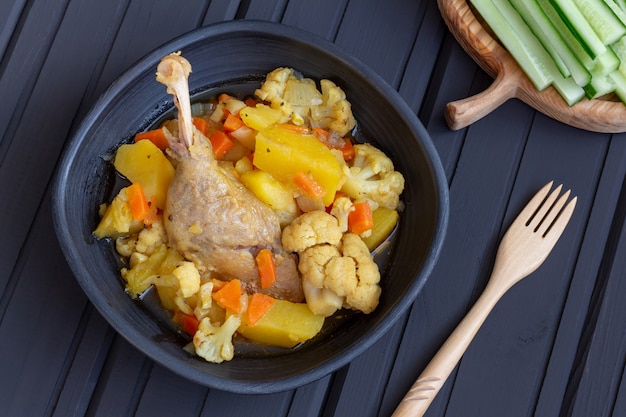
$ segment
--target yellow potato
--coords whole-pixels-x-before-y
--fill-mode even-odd
[[[370,252],[383,242],[385,238],[389,235],[397,223],[399,216],[397,210],[381,207],[372,212],[374,224],[371,235],[362,239],[364,240]]]
[[[164,208],[169,185],[175,174],[175,169],[160,149],[149,140],[141,140],[132,144],[125,144],[120,146],[117,151],[114,163],[115,168],[119,172],[133,183],[140,183],[147,199],[151,200],[154,196],[157,207]]]
[[[258,170],[252,170],[242,174],[240,178],[241,182],[260,200],[275,210],[284,210],[293,209],[296,203],[291,190],[285,185],[278,181],[267,172]]]
[[[246,126],[258,131],[268,128],[273,125],[280,122],[283,118],[283,114],[280,110],[272,108],[264,104],[258,104],[254,107],[245,107],[241,109],[239,115]]]
[[[115,238],[132,234],[137,232],[143,228],[143,222],[138,222],[133,219],[131,211],[126,194],[126,189],[123,187],[108,207],[93,234],[97,238]]]
[[[338,161],[328,148],[313,135],[302,133],[278,126],[274,126],[258,133],[256,141],[256,149],[253,164],[263,171],[270,173],[276,180],[292,185],[295,174],[300,171],[310,174],[317,183],[324,189],[325,193],[321,198],[325,206],[329,206],[333,201],[342,176],[342,169]]]
[[[305,303],[294,303],[284,300],[275,300],[266,314],[253,326],[248,325],[246,314],[242,314],[242,321],[238,331],[242,335],[247,338],[258,343],[275,346],[289,348],[293,347],[299,343],[305,342],[315,336],[322,328],[324,321],[324,316],[314,315]]]

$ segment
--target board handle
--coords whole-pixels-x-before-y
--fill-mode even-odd
[[[446,105],[445,118],[448,125],[452,130],[458,130],[464,128],[477,121],[491,112],[508,100],[516,96],[518,87],[518,82],[512,77],[505,76],[505,71],[501,71],[497,76],[492,84],[485,90],[473,96],[463,99],[451,102]]]

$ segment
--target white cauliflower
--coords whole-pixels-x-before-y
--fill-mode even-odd
[[[286,250],[298,252],[299,260],[298,268],[302,276],[304,293],[308,305],[313,313],[328,317],[342,307],[359,310],[367,314],[376,308],[381,291],[379,285],[380,273],[366,245],[360,237],[352,233],[343,233],[337,219],[324,211],[304,213],[283,231],[283,245]]]
[[[282,243],[285,250],[292,252],[300,252],[308,247],[320,244],[327,243],[335,246],[339,244],[343,234],[335,217],[323,211],[313,211],[302,214],[298,217],[282,231]]]
[[[200,288],[200,281],[201,279],[200,274],[195,264],[189,261],[184,261],[177,267],[176,267],[172,273],[179,281],[179,288],[180,294],[184,299],[192,296],[198,292]]]
[[[234,346],[232,340],[234,334],[237,330],[241,323],[240,317],[236,315],[230,315],[221,326],[213,325],[208,317],[201,320],[197,330],[193,338],[193,344],[197,355],[210,362],[217,363],[230,360],[234,357]]]
[[[335,131],[340,135],[344,136],[352,130],[356,126],[356,121],[352,113],[351,106],[343,90],[330,80],[324,79],[320,81],[322,93],[323,104],[311,108],[311,117],[313,127],[320,127]]]
[[[354,146],[355,157],[350,166],[344,164],[344,170],[346,178],[341,190],[347,194],[354,200],[368,200],[373,211],[380,206],[391,209],[397,209],[399,202],[399,197],[404,188],[405,182],[403,175],[399,172],[394,170],[393,162],[384,152],[369,144],[358,144]]]
[[[268,74],[265,81],[260,88],[255,91],[256,96],[265,101],[269,102],[272,108],[279,109],[297,125],[308,124],[312,127],[319,127],[335,131],[343,137],[354,128],[356,122],[351,110],[351,106],[341,88],[329,80],[320,80],[321,93],[312,79],[302,77],[290,68],[278,68]]]
[[[137,233],[127,237],[120,237],[116,239],[116,250],[123,256],[130,257],[134,254],[149,256],[160,246],[167,241],[166,234],[160,215],[150,226],[146,226]]]
[[[144,254],[149,255],[157,248],[167,241],[165,229],[162,222],[162,218],[158,217],[151,225],[146,227],[139,232],[135,248],[136,251]]]
[[[337,218],[340,229],[345,233],[348,229],[348,219],[350,212],[354,211],[353,203],[349,197],[341,196],[337,197],[333,203],[330,214]]]

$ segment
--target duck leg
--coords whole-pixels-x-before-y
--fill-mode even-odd
[[[238,278],[249,291],[266,293],[278,298],[299,302],[304,298],[295,256],[284,251],[281,242],[281,230],[279,220],[271,208],[259,200],[233,176],[221,167],[214,157],[210,142],[193,126],[187,78],[192,69],[190,63],[178,54],[172,54],[163,58],[158,67],[157,80],[167,86],[168,90],[174,97],[174,102],[179,112],[179,138],[170,139],[171,154],[178,160],[176,172],[169,189],[164,214],[164,223],[171,246],[197,265],[201,272],[215,275],[226,280]],[[276,284],[266,289],[261,289],[258,269],[256,265],[255,257],[261,249],[270,249],[274,255],[277,274]]]

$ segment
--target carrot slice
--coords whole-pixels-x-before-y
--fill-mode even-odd
[[[226,118],[223,125],[223,130],[226,132],[232,132],[237,130],[243,126],[244,126],[244,124],[240,117],[229,113]]]
[[[250,298],[247,311],[247,321],[250,326],[254,326],[269,310],[274,303],[275,299],[272,297],[264,294],[258,293],[254,293]]]
[[[219,160],[223,158],[226,153],[234,147],[234,143],[232,139],[224,132],[220,130],[216,130],[211,136],[210,141],[212,145],[215,158]]]
[[[135,221],[142,221],[147,218],[150,213],[150,208],[144,192],[140,184],[141,183],[134,183],[126,188],[126,193],[132,216]]]
[[[212,294],[213,299],[222,307],[238,315],[241,311],[241,296],[242,292],[241,282],[237,279],[233,279],[216,292]]]
[[[249,107],[254,107],[258,104],[262,102],[261,101],[253,97],[247,97],[246,99],[245,97],[244,103]]]
[[[204,136],[208,136],[209,130],[209,125],[207,121],[206,120],[199,117],[194,117],[192,122],[194,125]]]
[[[160,149],[163,150],[167,149],[169,146],[168,140],[164,132],[163,128],[159,128],[153,130],[137,133],[134,138],[134,141],[137,142],[141,140],[149,140]]]
[[[218,101],[220,102],[224,102],[230,100],[230,99],[234,99],[234,97],[229,95],[230,94],[225,93],[221,93],[218,97]]]
[[[181,327],[183,331],[190,335],[194,335],[197,331],[199,323],[199,320],[195,316],[186,314],[180,311],[176,311],[174,315],[173,321]]]
[[[353,160],[355,156],[355,152],[354,147],[352,141],[348,139],[344,139],[344,145],[339,148],[341,150],[343,158],[345,161],[349,161]]]
[[[274,260],[272,252],[268,249],[261,249],[255,258],[256,262],[259,272],[260,280],[262,289],[266,289],[270,287],[275,283],[276,279],[276,273]]]
[[[372,211],[369,203],[366,201],[364,202],[353,204],[354,210],[349,213],[348,218],[348,230],[353,233],[360,234],[373,228],[374,224]]]
[[[314,198],[320,198],[325,195],[325,191],[323,187],[317,183],[313,177],[309,174],[302,171],[298,171],[294,176],[293,180],[296,186],[306,193],[308,195]]]

